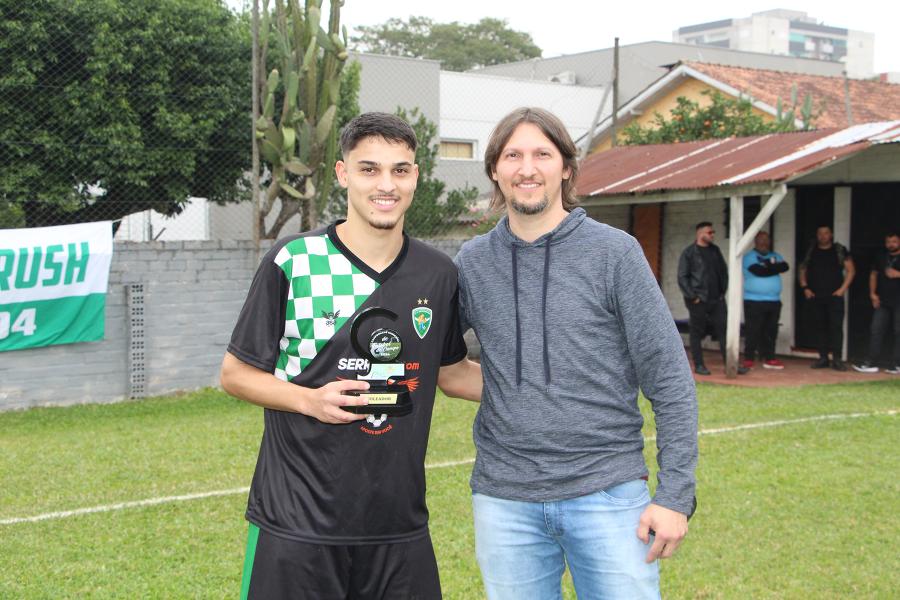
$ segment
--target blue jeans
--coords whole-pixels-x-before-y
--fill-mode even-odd
[[[640,516],[650,501],[647,483],[636,479],[590,495],[553,502],[525,502],[500,499],[473,493],[476,552],[488,600],[561,600],[561,579],[567,562],[579,600],[603,599],[660,599],[658,563],[644,563],[649,549],[636,535]]]

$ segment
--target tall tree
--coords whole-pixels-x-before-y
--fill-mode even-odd
[[[4,62],[0,77],[0,215],[8,226],[33,226],[118,218],[148,208],[169,216],[179,212],[191,195],[222,202],[240,199],[238,181],[249,166],[250,129],[248,125],[250,37],[247,21],[231,13],[219,0],[45,0],[17,3],[5,0],[0,23],[0,54]]]
[[[357,27],[360,34],[352,39],[357,50],[381,54],[440,60],[444,69],[455,71],[463,71],[476,67],[523,60],[541,56],[541,49],[534,44],[530,34],[511,30],[504,20],[485,17],[475,24],[447,23],[436,23],[426,17],[411,16],[408,21],[393,17],[381,25]]]

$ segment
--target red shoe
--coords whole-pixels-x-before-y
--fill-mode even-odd
[[[741,366],[747,369],[752,369],[754,366],[754,361],[749,359],[744,359],[741,363],[740,362]]]
[[[763,362],[763,367],[767,369],[782,370],[786,367],[780,360],[776,359],[770,359]]]

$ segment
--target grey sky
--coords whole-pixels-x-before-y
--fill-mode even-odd
[[[707,3],[648,0],[641,2],[612,2],[565,0],[550,2],[524,2],[520,0],[468,0],[412,2],[396,0],[346,0],[342,12],[342,21],[350,29],[355,26],[379,24],[393,17],[406,19],[411,15],[426,16],[440,22],[476,22],[486,16],[505,19],[513,29],[529,32],[546,57],[611,47],[616,36],[625,44],[649,41],[672,41],[672,31],[682,26],[728,18],[743,18],[754,12],[778,8],[806,11],[810,16],[827,25],[875,33],[875,72],[900,71],[900,3],[871,0],[836,1],[828,0],[794,0],[780,5],[752,0],[719,4],[711,9]],[[233,7],[252,0],[227,0]]]

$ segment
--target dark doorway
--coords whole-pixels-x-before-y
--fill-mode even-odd
[[[834,188],[830,186],[804,186],[796,188],[796,249],[797,265],[790,265],[794,275],[792,279],[795,287],[795,338],[794,345],[796,349],[815,351],[818,334],[815,324],[812,320],[796,275],[810,245],[815,242],[816,229],[820,226],[828,226],[834,229]],[[835,240],[847,245],[847,240]]]
[[[896,230],[900,225],[900,184],[895,183],[854,185],[852,192],[851,219],[851,252],[854,258],[857,274],[850,288],[848,325],[848,354],[851,360],[864,360],[868,352],[869,330],[873,310],[869,296],[869,277],[875,255],[884,249],[884,236],[891,229]],[[890,339],[887,339],[882,354],[882,359],[888,359]]]

